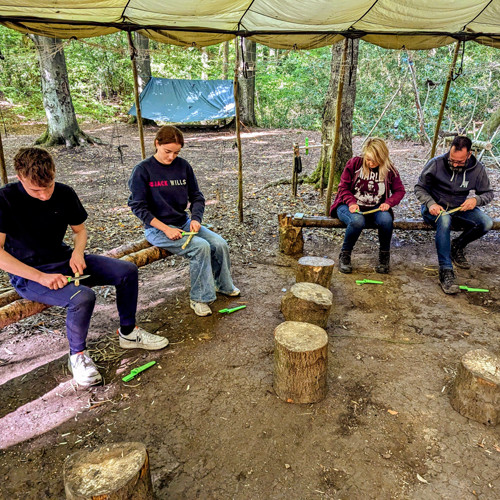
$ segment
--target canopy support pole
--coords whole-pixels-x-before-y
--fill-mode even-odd
[[[8,179],[4,154],[3,144],[2,139],[0,133],[0,171],[1,179],[4,186],[8,183]]]
[[[457,41],[454,52],[452,62],[450,66],[448,77],[445,85],[443,97],[437,121],[430,154],[430,158],[433,158],[435,155],[439,133],[447,100],[456,63],[460,46],[460,41]]]
[[[337,154],[340,141],[340,130],[342,107],[342,103],[346,63],[349,39],[345,38],[339,74],[336,108],[334,136],[328,184],[325,209],[325,215],[328,216],[331,204],[335,167]]]
[[[136,50],[133,44],[131,32],[127,30],[127,35],[129,47],[131,61],[133,74],[134,86],[134,94],[136,110],[136,115],[140,139],[142,160],[146,158],[143,125],[139,99],[139,91],[138,74],[136,60]]]
[[[238,93],[239,82],[238,81],[240,60],[238,43],[239,37],[235,37],[235,64],[233,88],[235,105],[236,133],[236,138],[238,153],[238,205],[239,222],[243,223],[243,182],[242,159],[241,134],[240,129],[240,113]]]

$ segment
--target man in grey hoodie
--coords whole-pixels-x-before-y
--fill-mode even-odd
[[[430,160],[424,168],[414,189],[415,195],[422,204],[421,212],[425,221],[436,228],[435,242],[438,256],[440,285],[446,294],[456,294],[460,289],[456,283],[452,261],[458,268],[469,269],[470,265],[465,256],[464,250],[467,244],[485,235],[492,227],[492,219],[477,207],[485,205],[493,200],[493,192],[484,165],[471,154],[472,141],[466,136],[457,136],[453,141],[449,152]],[[451,240],[451,230],[460,230],[464,231],[456,238]],[[454,208],[459,210],[450,213]],[[470,191],[474,191],[474,195],[470,195]]]

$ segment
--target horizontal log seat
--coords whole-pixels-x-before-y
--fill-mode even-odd
[[[43,311],[51,306],[44,304],[27,300],[20,297],[15,290],[10,290],[0,295],[0,328],[4,327],[25,318]],[[103,254],[105,256],[129,261],[135,263],[137,267],[141,267],[171,255],[167,250],[152,246],[147,240],[143,239],[138,241],[126,244],[108,251]]]
[[[302,213],[291,214],[289,213],[278,214],[279,225],[280,247],[280,251],[288,255],[296,255],[302,253],[303,249],[303,240],[302,229],[315,227],[324,228],[345,228],[346,226],[343,222],[336,218],[325,216],[309,216]],[[433,230],[432,226],[419,219],[394,219],[394,229],[406,231],[412,230],[429,231]],[[493,219],[493,230],[500,230],[500,219]]]

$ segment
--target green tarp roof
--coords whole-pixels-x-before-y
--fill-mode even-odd
[[[345,35],[359,37],[371,43],[390,48],[426,49],[451,43],[458,39],[472,39],[480,43],[500,47],[500,0],[307,0],[63,0],[0,0],[0,21],[6,26],[21,31],[62,38],[82,38],[108,34],[120,29],[137,31],[148,37],[162,42],[181,45],[206,46],[230,40],[237,35],[248,36],[257,42],[276,48],[315,48],[337,42]]]

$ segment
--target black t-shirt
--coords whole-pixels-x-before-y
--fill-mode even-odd
[[[25,190],[20,182],[11,183],[0,189],[0,232],[6,234],[5,250],[19,260],[31,266],[36,267],[44,264],[60,262],[70,258],[72,249],[67,245],[63,241],[68,225],[75,226],[83,223],[87,217],[87,213],[74,190],[69,186],[56,182],[52,196],[49,200],[43,201],[30,196]]]

